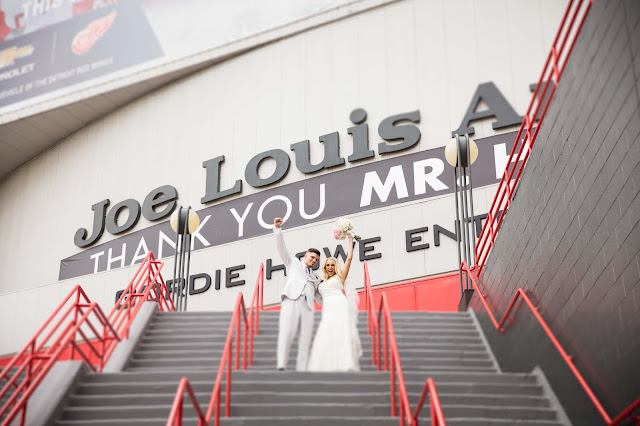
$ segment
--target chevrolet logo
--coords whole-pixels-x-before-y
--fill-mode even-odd
[[[32,54],[35,48],[31,45],[27,45],[22,47],[16,47],[14,46],[1,51],[0,52],[0,69],[14,64],[16,58],[20,58],[28,56]]]

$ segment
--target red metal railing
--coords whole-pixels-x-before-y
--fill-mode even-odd
[[[395,417],[397,412],[396,405],[396,374],[397,378],[399,417],[400,425],[403,426],[408,422],[409,426],[413,424],[413,420],[402,369],[394,330],[390,312],[385,291],[381,297],[378,314],[378,321],[384,330],[384,364],[385,370],[390,370],[391,402],[391,416]],[[379,367],[382,361],[381,358],[378,358]]]
[[[142,307],[144,301],[156,301],[159,311],[175,311],[176,309],[173,302],[161,273],[163,262],[156,260],[151,250],[140,265],[119,299],[110,312],[108,317],[109,321],[119,332],[120,338],[128,338],[130,327],[137,314]],[[114,348],[112,347],[109,356]]]
[[[17,415],[21,413],[20,425],[25,423],[28,400],[56,362],[68,351],[68,359],[80,359],[94,371],[102,371],[118,341],[127,338],[132,321],[142,305],[142,301],[157,300],[161,310],[167,308],[173,308],[168,291],[159,273],[163,263],[155,261],[151,251],[138,269],[127,289],[108,317],[103,312],[96,302],[91,302],[81,287],[77,285],[49,317],[23,349],[13,358],[0,374],[0,381],[7,380],[0,392],[0,399],[12,392],[8,399],[0,409],[0,417],[7,415],[1,426],[9,425]],[[151,297],[152,290],[156,298]],[[129,296],[125,301],[125,294]]]
[[[215,383],[212,392],[206,416],[207,422],[210,422],[215,411],[214,422],[215,426],[219,426],[220,420],[220,396],[223,377],[226,363],[225,413],[226,418],[230,416],[231,404],[230,398],[231,392],[233,349],[233,341],[234,325],[236,329],[236,357],[235,368],[239,371],[239,360],[240,328],[241,320],[244,320],[244,360],[243,367],[246,371],[247,363],[247,337],[249,325],[248,321],[242,293],[239,293],[236,302],[229,328]]]
[[[376,313],[375,312],[375,308],[367,262],[365,261],[363,266],[364,270],[364,288],[365,308],[367,312],[367,329],[368,333],[371,337],[372,357],[372,365],[377,365],[380,372],[381,366],[378,361],[380,358],[380,328]]]
[[[468,265],[463,261],[460,268],[470,276],[472,284],[477,293],[493,324],[500,333],[504,334],[504,325],[508,318],[512,324],[514,320],[510,315],[519,297],[523,300],[524,304],[529,308],[557,350],[576,378],[579,383],[602,417],[608,425],[612,426],[616,425],[628,417],[632,417],[631,413],[640,407],[640,398],[639,398],[612,420],[573,362],[573,357],[566,352],[546,322],[542,317],[535,306],[522,288],[518,288],[507,309],[503,315],[500,321],[497,321],[486,300],[485,296],[479,288],[477,280]],[[640,425],[640,417],[633,417],[636,422]]]
[[[509,159],[481,233],[475,248],[475,256],[478,276],[482,274],[484,265],[500,228],[504,217],[515,195],[518,183],[545,117],[547,111],[573,48],[594,0],[571,0],[568,5],[539,79],[535,90],[511,151]],[[535,124],[535,129],[532,133]]]
[[[422,392],[413,415],[414,426],[418,426],[418,418],[427,395],[427,393],[430,397],[430,408],[431,412],[432,426],[446,426],[446,422],[443,414],[442,409],[436,388],[435,383],[432,378],[427,378]]]
[[[382,292],[377,316],[373,300],[370,277],[366,260],[364,266],[364,285],[365,305],[367,310],[368,332],[372,339],[372,364],[377,366],[380,371],[383,365],[380,350],[381,324],[384,331],[384,370],[390,370],[391,404],[391,416],[395,417],[397,412],[396,403],[396,374],[397,378],[399,416],[400,425],[417,425],[418,417],[427,393],[431,394],[431,417],[433,426],[446,426],[446,424],[434,382],[431,378],[427,378],[420,400],[413,415],[412,415],[405,383],[394,329],[386,293]]]
[[[178,426],[182,424],[183,410],[183,404],[184,392],[187,392],[193,406],[194,406],[198,420],[198,426],[202,426],[209,425],[199,405],[192,388],[191,387],[187,378],[183,377],[180,381],[169,416],[167,426]]]
[[[225,417],[230,417],[231,401],[231,377],[233,357],[233,343],[234,327],[236,331],[235,369],[240,370],[240,330],[242,321],[244,321],[243,346],[243,370],[247,370],[247,363],[253,366],[253,337],[259,333],[259,311],[263,306],[264,276],[264,265],[261,263],[252,298],[249,315],[247,314],[242,292],[238,294],[229,327],[215,383],[212,391],[206,416],[201,419],[199,414],[199,426],[209,425],[213,417],[215,426],[220,426],[220,396],[223,376],[226,366]],[[186,389],[190,394],[191,402],[198,413],[202,412],[195,397],[191,395],[189,382],[187,378],[183,377],[178,387],[166,426],[182,426],[182,418],[183,394]]]
[[[259,332],[259,311],[264,309],[263,292],[264,294],[264,264],[261,262],[251,302],[248,320],[249,324],[250,335],[249,340],[250,340],[249,347],[249,364],[253,366],[253,344],[254,338]]]
[[[15,417],[21,413],[20,424],[24,424],[26,417],[27,401],[52,367],[65,351],[70,351],[70,359],[80,358],[95,371],[100,369],[104,364],[105,349],[111,340],[119,340],[117,333],[110,325],[106,316],[95,302],[90,301],[80,286],[76,286],[26,345],[5,368],[0,375],[0,380],[7,379],[6,383],[0,392],[0,399],[12,392],[0,411],[0,416],[6,415],[2,424],[3,426],[11,424]],[[81,347],[77,344],[80,338],[86,344]],[[61,311],[65,312],[56,321],[56,317]],[[94,364],[94,358],[98,359],[98,368]],[[22,381],[19,377],[24,374]],[[15,367],[15,372],[10,370]]]

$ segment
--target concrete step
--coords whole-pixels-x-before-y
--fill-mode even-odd
[[[432,367],[450,367],[454,370],[458,368],[469,367],[479,367],[494,368],[493,361],[487,358],[464,358],[460,357],[452,358],[441,357],[437,355],[432,357],[401,357],[401,364],[404,370],[416,368],[422,369]],[[274,356],[269,358],[261,357],[257,359],[254,356],[254,362],[253,366],[257,368],[264,365],[276,366],[276,357]],[[170,365],[168,361],[164,364],[165,360],[134,360],[132,366],[149,366],[162,364],[165,365]],[[361,361],[361,365],[367,365],[370,363]],[[296,360],[289,357],[290,361]]]
[[[308,392],[232,391],[232,403],[289,403],[312,402],[325,403],[338,401],[348,403],[367,403],[390,404],[390,389],[385,392],[364,392],[354,393],[338,392],[334,393]],[[443,393],[439,395],[442,404],[455,405],[477,405],[500,406],[506,405],[522,407],[539,407],[548,408],[550,404],[547,398],[539,396],[490,395],[447,394]],[[94,395],[83,395],[77,394],[70,396],[69,406],[115,406],[150,405],[163,401],[172,401],[176,393],[155,393],[146,395],[136,394]],[[197,392],[195,395],[200,404],[206,404],[210,400],[211,392]],[[414,407],[420,395],[416,393],[409,393],[410,406]],[[225,395],[224,387],[220,395]]]
[[[397,426],[398,422],[397,418],[385,417],[367,417],[355,418],[333,417],[322,416],[318,417],[292,417],[288,418],[279,416],[263,417],[230,417],[228,418],[221,416],[220,421],[220,426],[240,426],[244,425],[253,426],[298,426],[302,425],[309,426],[333,426],[337,425],[352,426],[362,426],[366,425],[379,426]],[[134,424],[139,426],[162,425],[166,423],[167,419],[160,417],[153,417],[155,418],[138,419],[134,422],[127,420],[112,420],[108,419],[90,420],[61,420],[55,423],[57,426],[120,426]],[[183,425],[198,425],[196,417],[183,417]]]
[[[414,342],[416,341],[426,343],[445,343],[452,344],[456,343],[479,344],[483,343],[479,335],[468,336],[434,335],[425,335],[418,337],[412,335],[398,334],[396,337],[399,346],[406,342]],[[175,334],[155,335],[143,336],[141,340],[141,344],[164,343],[174,343],[183,342],[186,344],[191,344],[208,340],[221,339],[221,337],[217,338],[212,336],[196,334],[183,335]],[[277,333],[261,335],[262,339],[267,339],[273,341],[277,341]],[[361,341],[366,341],[362,335]]]
[[[479,336],[478,331],[470,327],[454,327],[427,325],[423,326],[417,325],[407,325],[394,329],[396,336],[405,335],[419,336],[428,335],[444,335]],[[147,329],[145,336],[150,337],[171,335],[188,336],[195,335],[225,339],[229,330],[215,329],[206,326],[198,327],[176,326],[171,326],[155,327]],[[263,336],[278,336],[278,326],[271,328],[261,328],[258,335]],[[364,337],[367,333],[366,327],[363,326],[358,328],[360,336]],[[315,324],[313,331],[317,331],[319,324]],[[241,328],[241,337],[245,334]]]
[[[471,319],[470,312],[440,312],[418,311],[395,311],[391,313],[393,319],[420,318],[438,318],[451,320],[454,319]],[[156,312],[153,319],[188,318],[222,318],[231,316],[231,311],[206,311],[196,312],[192,311],[184,312],[174,312],[167,311],[163,312]],[[275,311],[264,310],[259,313],[260,319],[275,318],[279,318],[280,311]],[[359,319],[366,318],[366,311],[359,311]],[[322,312],[319,310],[314,312],[316,317],[320,317]]]
[[[459,343],[411,341],[398,342],[398,347],[401,352],[408,351],[460,351],[481,352],[488,353],[485,346],[479,341],[478,343]],[[142,342],[136,347],[136,351],[155,350],[183,350],[187,353],[193,350],[217,349],[221,350],[226,342],[217,340],[216,341],[186,342],[175,341],[166,343]],[[266,339],[260,336],[254,339],[254,350],[261,348],[269,348],[276,351],[277,339],[273,338]],[[361,337],[362,350],[366,352],[371,352],[371,341],[369,337]],[[295,341],[292,346],[292,351],[297,350],[297,345]]]
[[[153,317],[150,321],[149,325],[154,327],[171,326],[187,326],[202,327],[207,326],[213,328],[227,329],[231,320],[231,315],[224,318],[213,318],[209,319],[197,318],[177,318],[173,319],[157,317]],[[473,327],[474,323],[471,317],[458,318],[418,317],[411,318],[407,317],[397,318],[392,315],[392,323],[402,325],[410,325],[415,324],[428,326],[432,324],[438,324],[451,327],[466,326]],[[265,317],[261,314],[258,321],[260,329],[277,327],[279,323],[279,317]],[[357,326],[367,328],[368,320],[365,315],[361,314],[358,318],[357,322]],[[322,315],[317,313],[314,317],[314,323],[320,322]]]
[[[443,352],[433,352],[421,354],[413,351],[410,355],[401,356],[402,365],[417,365],[426,364],[449,365],[456,363],[474,365],[492,365],[492,361],[487,353]],[[219,361],[222,354],[221,350],[217,351],[205,350],[203,351],[193,351],[186,354],[181,354],[176,351],[156,351],[136,352],[131,361],[135,363],[161,363],[165,362],[169,365],[180,365],[187,360],[191,363],[201,361],[205,363],[211,362],[212,359]],[[275,350],[265,350],[261,351],[254,351],[253,355],[254,363],[257,361],[260,363],[275,361]],[[242,348],[239,353],[240,359],[244,356]],[[292,351],[288,356],[297,355],[297,351]],[[384,361],[384,353],[381,356]],[[235,357],[235,347],[233,352]]]
[[[334,416],[345,417],[384,416],[389,414],[390,408],[388,404],[334,403],[310,403],[292,404],[288,403],[248,404],[232,403],[231,408],[231,415],[252,417],[275,416],[290,417],[301,416],[320,416],[330,413]],[[68,406],[62,411],[61,420],[104,419],[132,419],[146,418],[159,415],[167,419],[171,406],[171,401],[165,404],[141,405],[105,407],[72,407]],[[183,408],[184,416],[195,416],[195,410],[191,404],[185,404]]]
[[[250,403],[232,402],[231,409],[231,415],[252,417],[273,416],[291,417],[302,416],[321,416],[331,412],[331,416],[350,417],[377,416],[390,415],[390,406],[388,402],[382,403],[352,403],[333,401],[331,402],[308,402],[294,403],[288,402]],[[556,420],[556,414],[554,410],[542,407],[514,407],[508,406],[494,407],[483,405],[455,405],[443,403],[443,412],[446,418],[467,417],[480,417],[496,419]],[[171,399],[164,404],[113,406],[67,406],[62,413],[61,419],[92,419],[96,418],[111,419],[129,419],[144,418],[162,413],[169,413],[171,406]],[[183,409],[186,416],[195,415],[193,407],[186,403]],[[204,409],[209,404],[205,403],[200,407]],[[424,408],[429,413],[429,408],[427,404]]]
[[[460,367],[436,366],[428,366],[416,367],[415,370],[422,373],[425,377],[433,375],[435,373],[445,373],[455,371],[460,371],[472,373],[478,373],[482,372],[489,373],[497,373],[498,371],[493,367],[468,367],[464,366]],[[161,372],[166,370],[166,367],[160,366],[150,367],[132,367],[126,370],[128,372]],[[252,367],[253,371],[275,371],[275,364],[266,364]],[[180,370],[186,372],[197,372],[201,370],[201,367],[197,365],[191,365],[193,366],[180,367]],[[360,364],[360,372],[364,372],[377,371],[377,367],[366,364]],[[296,360],[290,360],[286,367],[286,371],[296,371]]]
[[[280,392],[293,392],[298,393],[310,391],[335,393],[348,392],[387,392],[390,388],[389,380],[340,382],[323,380],[303,381],[292,383],[288,380],[276,381],[270,381],[244,380],[232,377],[232,386],[233,392],[237,391],[244,392],[251,391],[272,392],[276,389]],[[438,393],[461,394],[483,394],[531,396],[542,396],[542,389],[540,385],[497,383],[442,382],[437,384]],[[162,382],[127,382],[105,383],[83,383],[78,386],[76,394],[85,395],[112,395],[120,393],[131,394],[160,393],[175,393],[177,386],[177,381],[166,381]],[[214,380],[208,381],[195,380],[190,383],[195,392],[212,392]],[[421,393],[424,386],[424,381],[407,383],[407,392],[417,394]]]
[[[319,379],[338,381],[365,381],[380,380],[388,383],[389,377],[389,372],[368,372],[352,373],[330,372],[325,373],[284,371],[259,371],[255,370],[239,371],[233,370],[232,375],[232,381],[239,380],[265,382],[273,380],[279,381],[286,380],[293,382],[311,381]],[[202,369],[196,374],[192,376],[182,371],[166,371],[158,373],[139,372],[87,374],[83,379],[82,383],[109,383],[146,381],[150,383],[156,382],[173,381],[177,382],[185,375],[191,380],[209,380],[213,382],[217,374],[217,368],[213,369]],[[510,373],[497,374],[493,373],[473,373],[447,372],[445,373],[435,373],[431,376],[437,384],[441,382],[453,382],[457,383],[467,381],[471,383],[498,383],[522,385],[520,384],[538,385],[536,376],[524,374]],[[406,382],[424,383],[427,376],[421,372],[406,371],[404,375]]]
[[[220,426],[333,426],[337,425],[352,426],[398,426],[398,418],[384,417],[369,417],[351,418],[327,416],[311,417],[313,416],[293,417],[270,416],[266,417],[220,417]],[[520,426],[565,426],[558,421],[536,420],[488,419],[476,417],[468,419],[447,419],[447,426],[512,426],[516,424]],[[103,419],[89,420],[67,420],[55,422],[59,426],[121,426],[125,425],[154,426],[165,424],[167,419],[159,417],[132,420],[128,419],[124,420]],[[183,425],[197,425],[197,419],[193,417],[183,417]],[[430,418],[420,418],[420,424],[430,424]]]
[[[213,357],[220,359],[223,351],[223,347],[213,348],[192,348],[187,351],[176,347],[169,349],[159,349],[144,347],[137,350],[133,355],[135,360],[151,359],[176,358],[180,357],[184,359],[192,358]],[[405,348],[402,352],[401,360],[418,359],[442,358],[455,359],[489,359],[489,354],[485,351],[454,351],[450,350]],[[271,358],[276,354],[276,347],[274,343],[268,346],[264,345],[259,347],[254,345],[254,349],[253,353],[254,359],[266,357]],[[371,359],[371,347],[362,347],[363,359]],[[290,357],[296,357],[298,352],[296,347],[289,354]],[[243,355],[242,348],[240,354]]]
[[[231,314],[224,318],[213,318],[209,319],[205,318],[179,319],[159,318],[155,317],[151,320],[150,325],[158,327],[173,325],[178,326],[188,326],[201,327],[206,326],[228,330],[229,323],[231,319]],[[394,325],[402,326],[409,325],[422,325],[426,326],[433,325],[438,325],[454,327],[474,327],[474,324],[470,317],[447,319],[449,318],[417,317],[405,317],[397,318],[392,315],[392,321]],[[259,328],[277,328],[279,317],[265,318],[262,313],[259,318]],[[367,329],[367,319],[365,315],[359,315],[357,326]],[[321,319],[321,314],[314,315],[314,323],[318,324]]]

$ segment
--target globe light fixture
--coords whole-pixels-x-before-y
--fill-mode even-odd
[[[171,216],[170,221],[170,225],[174,232],[178,232],[178,229],[183,229],[185,219],[188,223],[187,228],[187,232],[191,234],[196,231],[200,224],[200,220],[198,214],[194,210],[190,208],[186,209],[182,208],[178,208]]]
[[[171,228],[176,232],[173,279],[168,287],[170,288],[172,299],[178,311],[187,311],[187,297],[189,293],[190,282],[189,277],[191,246],[191,234],[197,230],[200,224],[200,219],[196,212],[189,207],[186,208],[180,207],[171,215],[170,222]]]
[[[456,215],[456,233],[458,245],[458,264],[462,265],[463,259],[467,266],[477,275],[475,268],[475,251],[476,235],[475,218],[473,210],[472,184],[470,167],[476,160],[478,156],[478,148],[476,143],[466,134],[462,136],[457,134],[445,147],[445,157],[447,161],[454,168],[454,184]],[[468,273],[465,271],[463,284],[463,271],[459,267],[461,297],[465,299],[463,303],[467,304],[473,291]]]
[[[471,139],[467,136],[451,139],[445,147],[445,157],[447,161],[451,166],[456,167],[459,165],[463,167],[468,167],[474,163],[478,156],[478,148],[476,143]],[[458,139],[460,142],[460,150],[462,161],[458,165]]]

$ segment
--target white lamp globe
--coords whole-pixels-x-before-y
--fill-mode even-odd
[[[188,233],[190,234],[196,231],[200,224],[200,220],[198,215],[193,209],[189,208],[188,219],[187,218],[188,223],[187,228],[188,226]],[[178,234],[178,223],[180,212],[184,208],[177,208],[171,216],[170,221],[170,225],[173,230]]]
[[[455,137],[449,141],[445,147],[445,157],[448,163],[454,167],[458,167],[458,149]],[[468,144],[470,152],[470,165],[474,163],[478,156],[478,148],[476,143],[472,139],[468,138]],[[464,149],[462,149],[462,155],[465,155]],[[466,146],[463,141],[462,148]]]

